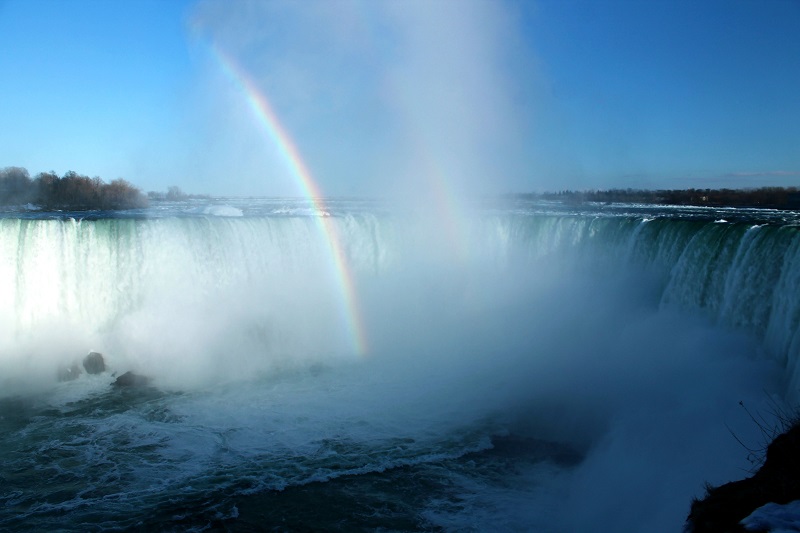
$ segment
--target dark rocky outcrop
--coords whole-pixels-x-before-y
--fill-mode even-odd
[[[106,369],[105,363],[102,354],[95,352],[91,352],[83,359],[82,364],[84,368],[88,374],[98,374],[104,372]]]
[[[116,378],[115,382],[112,384],[116,387],[143,387],[149,385],[150,381],[150,378],[128,371]]]
[[[80,367],[77,363],[73,363],[70,365],[61,366],[58,370],[57,376],[59,382],[71,381],[77,379],[80,375],[82,373]]]
[[[83,358],[81,366],[76,362],[66,365],[60,367],[57,374],[58,380],[62,382],[75,380],[81,375],[84,369],[89,374],[100,374],[106,370],[105,362],[102,354],[95,352],[90,352]]]
[[[725,484],[715,488],[709,488],[705,497],[692,503],[685,530],[692,533],[743,532],[748,531],[739,523],[757,508],[771,502],[783,504],[800,499],[800,424],[794,424],[789,430],[779,436],[768,446],[764,463],[760,469],[750,478]]]

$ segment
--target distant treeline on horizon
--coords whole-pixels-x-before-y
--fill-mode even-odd
[[[116,179],[107,184],[99,177],[91,178],[70,170],[60,177],[54,172],[42,172],[31,178],[26,168],[18,167],[6,167],[0,171],[0,205],[16,205],[33,204],[46,209],[60,209],[83,210],[97,209],[110,210],[139,208],[148,206],[148,198],[137,188],[123,179]]]
[[[32,204],[45,209],[90,210],[121,210],[147,207],[150,200],[184,200],[197,197],[185,194],[176,186],[169,187],[166,193],[150,192],[146,195],[139,189],[123,179],[116,179],[107,184],[99,177],[91,178],[70,170],[60,177],[54,172],[41,172],[32,178],[24,167],[7,167],[0,170],[0,206],[10,206]]]
[[[800,189],[796,187],[762,187],[750,189],[702,189],[656,190],[621,189],[578,191],[566,190],[555,192],[525,194],[521,196],[549,200],[557,200],[569,203],[599,202],[604,203],[637,203],[663,205],[681,205],[719,207],[745,207],[790,210],[800,210]]]
[[[205,195],[187,195],[178,186],[170,186],[166,192],[151,191],[146,194],[122,178],[106,183],[99,177],[91,178],[70,170],[60,177],[54,172],[41,172],[32,178],[24,167],[5,167],[0,170],[0,206],[10,206],[30,204],[46,209],[89,210],[112,210],[133,209],[147,207],[150,201],[180,201],[198,198],[209,198]],[[619,189],[581,191],[565,190],[554,192],[517,194],[517,197],[559,201],[574,204],[590,202],[609,203],[635,203],[665,205],[681,205],[719,207],[745,207],[790,210],[800,210],[800,187],[762,187],[747,189],[685,189],[663,190]]]

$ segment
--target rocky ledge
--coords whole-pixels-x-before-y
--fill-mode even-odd
[[[58,377],[59,381],[71,381],[77,379],[82,373],[84,369],[87,374],[100,374],[106,371],[107,367],[103,355],[97,352],[90,352],[83,359],[80,365],[75,361],[69,365],[59,368],[58,373]],[[129,388],[130,387],[145,387],[150,385],[151,378],[129,371],[117,377],[112,384],[115,387]],[[115,372],[112,377],[116,376]]]
[[[745,529],[741,522],[759,508],[770,503],[783,505],[800,499],[800,423],[795,423],[788,430],[777,437],[768,446],[764,463],[754,475],[746,479],[725,484],[715,488],[709,487],[705,498],[693,501],[686,525],[685,532],[690,533],[719,533],[769,531],[765,529]]]
[[[116,378],[113,384],[116,387],[143,387],[148,386],[150,382],[150,378],[129,371]]]

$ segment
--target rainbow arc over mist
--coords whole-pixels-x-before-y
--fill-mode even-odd
[[[304,196],[309,199],[315,210],[321,215],[316,218],[320,229],[329,246],[333,265],[338,283],[344,316],[353,346],[357,354],[363,356],[367,354],[368,346],[363,323],[358,303],[351,269],[344,251],[336,222],[333,217],[321,216],[326,212],[324,197],[312,174],[305,163],[295,143],[280,121],[266,96],[240,66],[234,60],[212,44],[211,51],[227,76],[244,94],[251,109],[266,133],[277,148],[281,156],[300,188]]]

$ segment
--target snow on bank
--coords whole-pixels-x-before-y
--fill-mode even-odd
[[[796,533],[800,532],[800,499],[784,505],[780,505],[775,503],[768,503],[757,509],[747,517],[740,522],[749,531],[767,531],[771,533]]]

